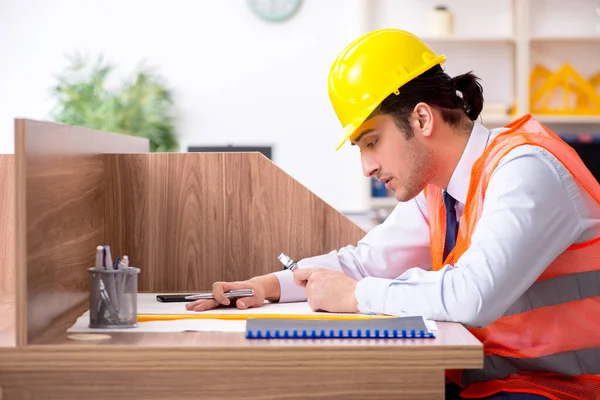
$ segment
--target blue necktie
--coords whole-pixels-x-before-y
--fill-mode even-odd
[[[458,230],[458,223],[455,206],[456,206],[456,200],[444,190],[443,194],[444,204],[446,212],[446,227],[444,248],[443,259],[445,260],[447,256],[452,250],[455,247]]]

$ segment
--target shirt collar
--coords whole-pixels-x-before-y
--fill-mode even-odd
[[[465,204],[467,195],[469,188],[472,168],[477,159],[481,156],[487,146],[490,134],[490,132],[486,127],[479,123],[475,122],[465,149],[451,177],[446,190],[450,195],[460,203]]]

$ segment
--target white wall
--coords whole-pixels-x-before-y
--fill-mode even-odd
[[[396,26],[406,29],[425,39],[435,52],[444,54],[448,57],[444,67],[448,74],[455,76],[472,70],[482,81],[486,103],[512,103],[515,95],[513,86],[506,82],[513,82],[514,45],[510,42],[482,40],[483,41],[439,41],[430,36],[429,22],[430,12],[438,5],[446,5],[452,14],[453,22],[453,36],[467,38],[511,38],[513,34],[513,19],[512,10],[513,0],[496,0],[492,1],[470,0],[449,0],[445,1],[429,0],[376,0],[377,5],[372,22],[372,28]]]
[[[368,181],[363,177],[358,152],[348,145],[338,152],[333,151],[342,130],[329,103],[327,92],[327,74],[332,61],[346,44],[368,30],[385,27],[403,28],[428,38],[428,12],[440,2],[436,0],[305,0],[299,12],[292,20],[279,24],[266,23],[252,15],[244,0],[0,0],[0,152],[13,152],[13,117],[48,119],[53,103],[48,94],[55,75],[67,64],[64,55],[78,51],[94,56],[103,54],[117,64],[122,74],[129,74],[142,59],[157,67],[175,90],[182,146],[209,144],[265,144],[274,146],[274,162],[333,206],[343,211],[360,211],[370,207]],[[509,104],[514,102],[514,43],[488,40],[495,37],[510,38],[513,34],[512,0],[446,0],[455,18],[455,34],[460,37],[481,37],[489,39],[460,42],[427,39],[435,51],[447,54],[446,70],[453,76],[473,69],[482,79],[486,104],[498,102]],[[531,25],[533,34],[549,34],[558,25],[575,35],[595,30],[600,21],[595,9],[600,0],[579,0],[567,3],[562,0],[532,0]],[[590,55],[588,64],[575,64],[586,76],[594,71],[599,61],[597,40],[582,44],[562,43],[564,51],[555,51],[558,45],[534,44],[532,61],[556,66],[562,59],[555,56],[574,52]]]
[[[77,51],[95,56],[101,53],[118,65],[118,71],[126,76],[142,59],[157,67],[175,90],[183,150],[190,144],[268,144],[274,146],[274,161],[291,175],[332,205],[344,211],[365,209],[364,186],[358,155],[353,149],[334,152],[341,128],[329,103],[327,92],[327,76],[330,65],[339,51],[351,40],[366,31],[364,7],[366,0],[305,0],[299,12],[292,20],[279,24],[264,23],[251,13],[244,0],[0,0],[0,152],[13,152],[13,120],[16,116],[48,120],[53,103],[48,92],[54,81],[53,77],[66,65],[65,55]]]

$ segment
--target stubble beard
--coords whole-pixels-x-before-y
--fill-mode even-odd
[[[431,150],[419,144],[415,144],[409,153],[410,155],[409,169],[404,183],[399,185],[395,192],[396,199],[401,202],[406,202],[416,197],[432,179],[435,173],[436,167],[433,161],[433,154]]]

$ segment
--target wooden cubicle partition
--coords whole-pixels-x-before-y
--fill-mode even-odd
[[[16,282],[17,346],[30,343],[70,311],[82,307],[88,298],[87,268],[93,267],[95,247],[105,242],[105,195],[104,152],[133,153],[149,151],[149,141],[145,139],[46,122],[18,119],[15,123],[16,213]]]
[[[107,199],[106,228],[107,240],[119,254],[127,253],[133,265],[140,267],[140,291],[163,292],[209,290],[215,280],[243,280],[254,276],[282,269],[277,257],[282,251],[296,259],[325,253],[356,242],[363,237],[365,232],[275,165],[260,153],[188,153],[174,154],[106,155]]]
[[[132,254],[132,260],[142,268],[142,283],[149,290],[202,286],[215,279],[239,279],[281,268],[274,258],[281,250],[296,258],[321,253],[358,241],[363,232],[261,156],[249,154],[147,154],[146,144],[133,138],[46,123],[22,120],[17,122],[16,187],[18,347],[3,346],[0,330],[0,399],[112,398],[177,399],[209,398],[232,399],[249,392],[255,398],[305,398],[308,390],[316,398],[370,398],[442,399],[444,395],[444,370],[483,367],[483,346],[461,325],[441,322],[435,339],[301,340],[247,340],[242,332],[175,332],[171,333],[115,332],[94,336],[98,341],[75,341],[65,332],[85,306],[87,295],[87,269],[93,262],[95,245],[105,242]],[[132,152],[140,150],[142,154],[102,154]]]
[[[357,242],[365,232],[259,153],[199,153],[159,154],[149,153],[147,140],[138,138],[45,122],[16,120],[16,194],[17,344],[46,343],[49,328],[71,323],[87,307],[88,291],[87,268],[93,266],[95,247],[99,244],[111,244],[114,256],[124,254],[130,255],[131,264],[140,268],[140,291],[184,291],[209,289],[215,280],[239,280],[281,269],[277,256],[281,251],[297,259],[327,252]]]
[[[5,294],[14,294],[14,286],[15,282],[14,271],[14,209],[15,205],[14,198],[14,188],[15,184],[14,173],[14,154],[0,154],[0,295]]]
[[[14,329],[15,317],[15,269],[14,265],[15,261],[14,234],[14,209],[15,205],[14,198],[14,187],[15,183],[14,174],[14,154],[0,154],[0,348],[5,347],[11,347],[15,345],[15,333]]]

